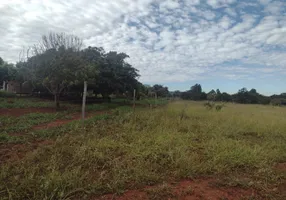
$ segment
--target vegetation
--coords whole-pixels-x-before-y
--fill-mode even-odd
[[[57,119],[66,119],[71,118],[67,115],[68,113],[67,112],[63,112],[61,113],[32,113],[20,116],[20,117],[0,116],[1,125],[0,130],[1,134],[14,133],[24,133],[30,130],[33,126],[56,120]]]
[[[120,193],[128,188],[139,188],[145,185],[151,185],[173,179],[192,178],[202,176],[208,176],[223,177],[225,185],[241,184],[245,187],[254,187],[262,191],[272,184],[277,184],[285,179],[284,175],[276,173],[273,166],[277,163],[286,161],[286,140],[284,116],[285,108],[265,106],[241,105],[225,104],[226,108],[219,112],[213,112],[206,109],[202,103],[179,101],[157,109],[139,109],[135,112],[130,112],[124,108],[114,112],[108,117],[100,117],[88,119],[84,132],[78,121],[60,128],[34,133],[38,137],[42,135],[48,136],[49,131],[56,140],[51,145],[41,147],[30,153],[18,162],[8,162],[1,165],[0,182],[0,192],[4,199],[65,199],[75,197],[82,199],[86,196],[110,193]],[[158,195],[169,195],[165,192],[168,186],[162,185],[158,190],[158,194],[152,189],[147,189],[148,195],[154,199]],[[182,110],[184,110],[184,117],[182,117]]]
[[[232,102],[244,104],[269,104],[270,102],[275,105],[284,105],[286,101],[286,96],[283,94],[279,95],[275,95],[268,97],[260,94],[255,90],[257,89],[252,89],[249,91],[245,88],[240,89],[237,93],[231,95],[225,92],[221,93],[219,89],[215,90],[211,90],[210,92],[206,93],[202,91],[202,88],[200,84],[194,84],[196,85],[192,86],[190,90],[184,92],[176,91],[171,94],[171,96],[175,97],[179,97],[185,100],[196,100],[194,101],[204,100],[213,101]]]
[[[1,98],[0,96],[0,108],[44,108],[53,107],[53,106],[52,102],[48,101],[45,101],[34,98],[25,98],[27,99],[20,98],[22,99],[16,98]]]
[[[139,77],[138,71],[125,61],[129,56],[125,53],[109,52],[105,52],[103,48],[90,47],[82,49],[82,40],[76,36],[62,33],[51,33],[48,35],[44,35],[41,41],[30,48],[24,54],[28,56],[22,58],[16,65],[6,63],[1,58],[0,69],[0,82],[4,82],[4,88],[6,83],[12,80],[17,82],[21,85],[28,82],[32,85],[34,92],[40,92],[41,95],[47,95],[48,92],[54,96],[56,108],[59,108],[59,104],[60,96],[67,96],[71,94],[75,97],[81,98],[83,87],[83,82],[88,81],[88,89],[93,92],[96,97],[99,93],[105,99],[110,99],[109,95],[114,94],[132,97],[134,89],[137,89],[138,98],[141,94],[147,95],[147,91],[143,85],[135,79]]]

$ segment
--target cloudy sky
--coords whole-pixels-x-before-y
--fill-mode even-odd
[[[16,62],[21,49],[38,42],[42,35],[53,31],[71,33],[83,38],[86,46],[93,46],[104,47],[106,51],[113,50],[124,52],[130,55],[129,62],[136,68],[140,70],[140,81],[147,84],[161,83],[168,86],[170,90],[185,90],[195,83],[201,83],[204,91],[219,88],[223,91],[233,93],[244,86],[249,89],[253,87],[263,94],[268,94],[286,92],[286,0],[280,0],[62,0],[0,0],[0,57],[11,62]]]

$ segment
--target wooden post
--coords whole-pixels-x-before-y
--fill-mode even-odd
[[[85,111],[86,98],[87,88],[87,81],[84,81],[84,90],[83,94],[82,107],[82,124],[84,128]]]
[[[154,107],[157,107],[157,103],[156,105],[157,101],[157,93],[155,91],[155,103]]]
[[[133,111],[135,111],[135,102],[136,98],[135,100],[136,96],[136,89],[134,89],[133,96]]]

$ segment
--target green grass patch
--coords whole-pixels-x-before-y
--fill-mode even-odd
[[[58,113],[32,113],[28,114],[18,117],[4,116],[0,116],[0,123],[1,121],[0,132],[1,134],[8,133],[25,133],[29,131],[33,126],[53,121],[59,119],[68,119],[69,117],[68,113],[66,112],[62,112]]]
[[[21,143],[25,141],[26,141],[23,137],[17,136],[11,136],[5,133],[1,133],[0,136],[0,144],[15,143]]]
[[[285,108],[274,108],[270,106],[226,105],[222,112],[213,112],[205,109],[202,103],[180,101],[158,109],[139,109],[134,112],[125,112],[110,116],[98,116],[86,120],[84,129],[79,121],[58,128],[34,132],[35,137],[57,137],[55,143],[50,146],[40,148],[26,156],[21,162],[12,164],[8,163],[0,166],[0,192],[4,199],[60,199],[76,197],[81,198],[88,194],[97,195],[108,193],[120,193],[126,189],[139,188],[145,185],[152,185],[158,183],[163,183],[171,178],[176,179],[206,176],[235,177],[237,183],[264,188],[271,183],[278,183],[284,179],[275,173],[273,166],[279,162],[286,162],[286,135]],[[164,184],[157,188],[147,191],[150,198],[155,199],[165,198],[168,186]],[[240,179],[246,176],[248,180],[243,183]],[[184,117],[181,116],[184,109]]]
[[[54,102],[48,101],[44,101],[40,99],[28,98],[18,98],[14,97],[16,98],[0,98],[0,108],[40,108],[55,107],[55,106]]]

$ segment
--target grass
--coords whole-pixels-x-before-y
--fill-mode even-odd
[[[241,184],[247,187],[266,188],[270,185],[285,180],[285,175],[277,174],[273,168],[276,163],[286,162],[286,138],[285,107],[278,108],[269,106],[228,104],[219,112],[207,110],[201,102],[197,103],[180,101],[172,103],[165,107],[156,109],[137,109],[135,113],[129,112],[126,108],[118,109],[113,116],[99,116],[87,120],[85,129],[83,130],[80,122],[38,133],[37,137],[47,138],[49,134],[56,136],[55,142],[49,146],[44,146],[29,154],[21,161],[12,163],[8,162],[0,166],[0,193],[3,199],[64,199],[89,195],[101,195],[107,193],[120,193],[126,189],[139,188],[145,185],[159,184],[171,179],[191,178],[201,176],[214,176],[225,177],[225,184]],[[154,191],[149,191],[149,197],[156,199],[165,194],[166,184]],[[185,109],[183,118],[181,112]]]
[[[32,127],[36,125],[45,123],[56,120],[57,119],[69,119],[69,116],[67,112],[62,112],[60,113],[34,113],[26,114],[22,116],[18,117],[6,116],[0,116],[0,120],[1,124],[0,128],[1,136],[2,134],[15,133],[25,133],[29,131]],[[0,138],[0,143],[3,142]]]
[[[34,98],[35,99],[31,98],[1,98],[0,96],[0,108],[42,108],[53,107],[55,106],[54,102],[50,101],[44,101]]]

